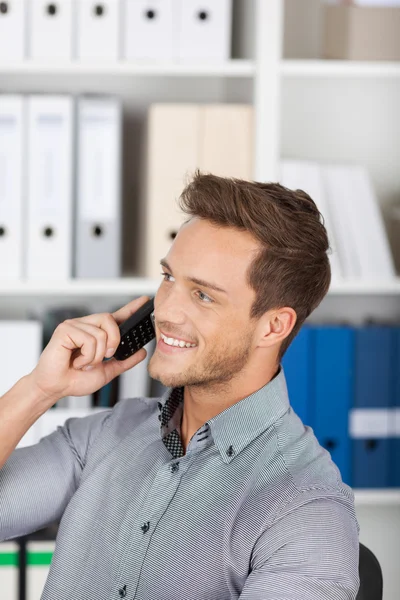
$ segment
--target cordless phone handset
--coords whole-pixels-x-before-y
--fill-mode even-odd
[[[128,358],[156,337],[154,323],[154,296],[149,300],[124,322],[119,326],[121,339],[114,356],[118,360],[125,360]]]

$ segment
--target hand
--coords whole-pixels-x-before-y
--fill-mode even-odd
[[[114,313],[102,313],[66,320],[57,326],[48,344],[41,354],[38,364],[28,376],[46,402],[51,402],[50,407],[64,396],[82,396],[90,394],[104,386],[116,377],[145,359],[147,351],[143,348],[124,361],[118,361],[114,358],[103,362],[104,357],[109,358],[115,353],[120,341],[119,325],[127,319],[150,299],[146,295],[132,301]]]

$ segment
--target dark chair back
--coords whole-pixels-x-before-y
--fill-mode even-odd
[[[383,596],[383,580],[381,567],[375,555],[367,547],[360,543],[359,548],[359,565],[360,587],[356,600],[382,600]]]

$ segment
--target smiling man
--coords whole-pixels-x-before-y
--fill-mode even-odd
[[[281,358],[306,318],[319,305],[330,285],[327,233],[315,204],[305,192],[288,190],[279,185],[227,179],[197,172],[181,196],[181,206],[188,217],[161,263],[163,279],[155,298],[156,349],[148,364],[149,374],[168,387],[162,398],[128,398],[97,414],[70,420],[32,447],[13,449],[28,427],[63,395],[88,395],[146,357],[143,349],[125,361],[102,360],[112,355],[120,339],[118,326],[144,302],[134,301],[115,313],[92,315],[67,321],[56,329],[36,368],[0,399],[0,541],[26,534],[61,518],[53,559],[41,600],[119,600],[355,600],[358,588],[358,530],[352,490],[342,482],[340,473],[309,427],[305,427],[290,406]]]
[[[290,407],[280,359],[308,315],[317,307],[329,289],[330,273],[327,235],[316,206],[306,193],[289,191],[281,186],[226,179],[198,172],[181,196],[180,207],[190,217],[180,229],[166,257],[161,260],[163,280],[155,298],[156,349],[148,365],[149,374],[170,388],[160,406],[161,436],[182,474],[170,514],[181,514],[182,524],[164,540],[172,545],[183,563],[176,580],[175,594],[182,585],[182,598],[239,598],[243,600],[355,599],[358,588],[358,525],[355,517],[352,491],[341,481],[340,473],[309,428],[305,427]],[[170,559],[158,557],[167,573],[172,566]]]

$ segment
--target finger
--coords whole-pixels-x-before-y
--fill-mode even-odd
[[[90,362],[94,358],[96,351],[96,338],[94,337],[86,331],[75,326],[72,320],[66,320],[57,326],[52,338],[55,346],[57,346],[65,352],[65,350],[71,351],[70,359],[76,352],[74,351],[78,350],[85,363]]]
[[[124,361],[119,361],[114,358],[103,362],[102,365],[107,383],[109,382],[122,373],[132,368],[145,359],[147,355],[147,351],[143,348],[142,348]]]
[[[112,314],[108,313],[100,313],[96,314],[85,316],[78,319],[73,319],[88,324],[93,325],[107,332],[107,342],[108,344],[107,349],[112,349],[115,351],[118,346],[120,342],[120,332],[119,327],[115,319]]]
[[[150,299],[149,296],[142,296],[133,300],[115,312],[111,313],[118,325],[125,321]]]
[[[79,319],[74,319],[74,324],[77,328],[81,329],[91,335],[96,339],[95,354],[91,361],[88,361],[86,357],[78,356],[73,362],[73,367],[78,369],[86,366],[99,364],[104,358],[106,354],[108,346],[108,339],[107,332],[101,328],[84,322]]]

